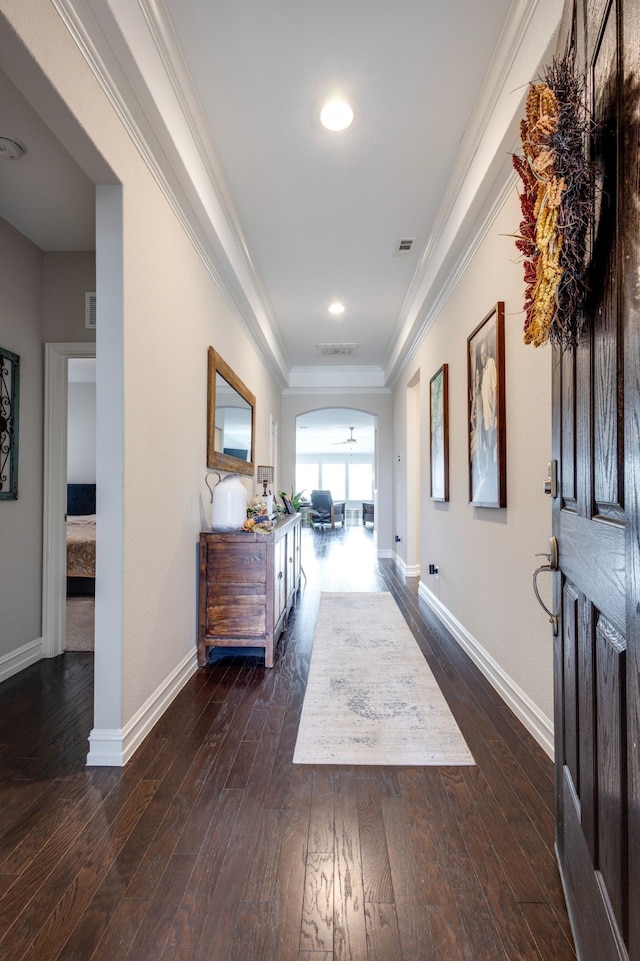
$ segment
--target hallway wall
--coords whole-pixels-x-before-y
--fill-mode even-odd
[[[41,657],[42,538],[43,472],[43,343],[48,340],[67,341],[94,341],[96,332],[84,328],[84,292],[95,288],[95,256],[93,252],[42,252],[4,220],[0,220],[0,283],[6,307],[0,314],[0,345],[20,355],[21,368],[20,399],[18,501],[0,502],[0,678],[7,677]]]
[[[90,763],[123,763],[196,666],[195,647],[197,620],[197,538],[210,496],[206,487],[207,347],[213,345],[257,397],[256,462],[265,462],[269,449],[269,414],[280,414],[280,385],[253,345],[229,297],[223,291],[204,244],[196,242],[165,183],[157,175],[118,108],[90,69],[74,39],[48,0],[34,0],[28,6],[3,0],[0,31],[7,72],[97,186],[96,254],[97,332],[97,465],[99,558],[97,562],[95,727],[91,737]],[[58,339],[61,316],[48,318],[47,336]],[[39,333],[39,378],[43,374]]]
[[[551,529],[551,501],[542,491],[551,449],[551,349],[526,347],[522,340],[522,272],[512,236],[521,218],[515,184],[488,232],[394,390],[394,430],[401,449],[417,441],[406,434],[406,388],[419,370],[422,412],[421,519],[420,542],[421,591],[465,644],[477,647],[476,658],[513,699],[513,704],[541,739],[550,735],[552,716],[552,639],[547,617],[535,601],[531,584],[532,570],[543,560],[533,555],[547,550]],[[507,468],[507,507],[503,509],[474,508],[469,504],[468,483],[467,374],[467,338],[498,301],[505,301]],[[443,363],[449,364],[450,502],[432,502],[429,486],[429,381]],[[402,532],[406,526],[402,496],[405,483],[402,464],[394,463],[397,525]],[[552,577],[540,578],[541,590],[550,592]],[[428,573],[429,563],[439,565],[438,579]]]
[[[0,500],[0,679],[40,657],[42,560],[42,370],[42,253],[5,221],[0,218],[0,286],[3,296],[3,308],[0,312],[0,346],[20,356],[18,463],[18,500]]]

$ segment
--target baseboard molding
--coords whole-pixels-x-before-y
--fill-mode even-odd
[[[470,657],[506,703],[553,761],[554,755],[554,734],[553,721],[543,714],[528,696],[499,665],[495,660],[429,589],[421,580],[419,584],[419,595],[429,606],[456,641]]]
[[[378,559],[393,559],[393,552],[389,549],[378,549],[377,554]]]
[[[419,564],[409,565],[399,555],[393,552],[390,555],[403,577],[419,577],[421,568]]]
[[[4,655],[0,656],[0,683],[8,679],[43,658],[43,638],[38,638]]]
[[[87,766],[108,766],[121,767],[125,765],[179,692],[197,670],[197,653],[194,648],[157,689],[127,724],[121,729],[92,729],[89,738],[90,749],[87,759]]]

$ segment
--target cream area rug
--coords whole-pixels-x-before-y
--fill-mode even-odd
[[[474,760],[440,689],[402,614],[390,593],[322,593],[308,679],[293,761],[300,764],[392,765],[474,765]]]

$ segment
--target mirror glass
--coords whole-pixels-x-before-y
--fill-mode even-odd
[[[208,429],[207,464],[210,468],[253,475],[254,471],[254,445],[255,397],[213,348],[209,348],[208,395]]]

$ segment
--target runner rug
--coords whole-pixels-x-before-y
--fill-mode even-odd
[[[302,764],[390,765],[473,765],[474,760],[430,668],[391,594],[380,593],[322,593],[308,679],[293,761]]]

